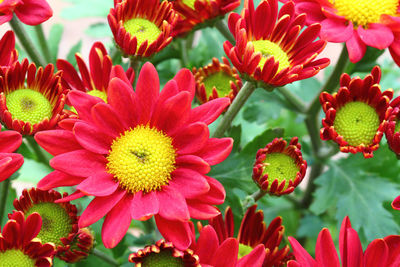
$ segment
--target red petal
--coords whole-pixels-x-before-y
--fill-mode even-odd
[[[350,39],[346,41],[347,51],[348,49],[349,58],[352,63],[355,63],[359,61],[364,55],[366,51],[366,46],[359,37],[358,34],[353,34],[353,35]]]
[[[195,171],[190,169],[178,168],[173,172],[172,176],[173,178],[170,183],[173,187],[175,189],[181,193],[184,198],[193,198],[202,194],[207,193],[210,189],[208,182],[203,175]]]
[[[186,221],[190,219],[189,213],[185,199],[180,192],[176,191],[172,187],[168,186],[163,186],[161,191],[157,192],[157,196],[160,204],[159,209],[158,215],[168,220],[175,220]]]
[[[154,108],[154,105],[158,98],[160,88],[158,74],[155,68],[151,63],[147,62],[143,66],[139,74],[136,88],[136,92],[138,99],[139,104],[140,102],[141,108],[141,113],[140,122],[143,124],[145,124],[150,120],[152,112]]]
[[[340,264],[338,256],[336,252],[336,249],[332,240],[330,233],[328,229],[324,228],[320,233],[317,240],[315,256],[318,264],[319,265],[326,267],[340,267]]]
[[[372,24],[369,24],[367,30],[362,27],[358,27],[357,31],[361,40],[368,46],[374,47],[378,49],[384,49],[390,46],[394,40],[394,36],[392,31],[386,26],[381,24],[375,23],[370,23]]]
[[[108,135],[104,134],[104,131],[102,131],[98,128],[84,122],[77,122],[74,126],[74,134],[77,140],[81,146],[90,151],[97,154],[108,154],[113,140],[113,138]]]
[[[99,197],[108,196],[114,193],[117,189],[119,185],[118,183],[113,180],[113,175],[103,171],[104,172],[97,173],[92,175],[87,178],[77,186],[77,189],[88,195],[96,196]]]
[[[218,248],[219,244],[218,238],[216,233],[213,227],[209,225],[206,225],[201,231],[194,250],[196,255],[198,255],[201,260],[202,264],[211,264],[214,254]]]
[[[241,258],[238,262],[237,267],[257,266],[263,266],[264,259],[266,255],[266,253],[265,248],[263,244],[260,244],[254,248],[249,254]]]
[[[173,145],[177,150],[178,155],[181,155],[194,153],[200,150],[204,147],[207,142],[209,138],[209,130],[207,125],[198,121],[197,123],[193,123],[182,129],[178,133],[173,140]]]
[[[214,258],[212,263],[215,267],[219,267],[236,266],[237,259],[238,255],[238,251],[239,245],[237,240],[233,238],[228,238],[219,247],[214,255]]]
[[[203,122],[207,124],[208,125],[215,121],[221,114],[230,103],[230,99],[228,98],[218,98],[213,100],[199,106],[191,110],[189,121],[190,122]]]
[[[315,267],[317,266],[316,262],[300,244],[296,239],[292,237],[288,237],[288,239],[292,247],[294,256],[295,256],[297,262],[298,261],[302,267]]]
[[[15,8],[15,13],[20,20],[25,24],[30,25],[37,25],[49,19],[53,14],[53,12],[51,8],[48,3],[44,0],[24,0],[22,4],[17,6],[16,10]]]
[[[72,132],[64,130],[50,130],[48,131],[42,131],[37,133],[34,137],[36,142],[44,149],[51,154],[55,156],[65,153],[73,151],[83,149],[80,145],[76,140]]]
[[[22,142],[22,135],[19,133],[15,131],[3,131],[5,132],[0,132],[0,153],[8,153],[16,151],[18,149]]]
[[[342,21],[334,19],[326,19],[321,22],[322,27],[320,32],[321,38],[322,39],[331,42],[339,43],[341,42],[345,42],[351,38],[353,34],[353,25],[351,22],[349,23],[345,20]]]
[[[78,184],[84,180],[86,178],[71,176],[59,171],[55,170],[40,180],[38,184],[37,185],[38,188],[42,190],[47,190],[52,189],[58,187],[69,186],[73,186]]]
[[[139,220],[144,217],[153,215],[158,213],[159,211],[159,201],[157,197],[157,193],[153,191],[152,191],[148,193],[144,194],[140,191],[136,193],[135,194],[132,201],[130,209],[132,218],[138,220]]]
[[[232,149],[233,145],[233,139],[229,138],[211,138],[209,139],[208,139],[207,143],[202,150],[196,153],[196,155],[202,158],[211,165],[215,165],[225,160],[229,155]]]
[[[389,253],[389,249],[384,240],[382,239],[374,239],[368,246],[365,252],[364,257],[364,266],[367,267],[375,267],[386,266],[386,261],[387,263]]]
[[[167,241],[171,241],[178,249],[184,250],[188,248],[192,242],[191,237],[191,229],[188,222],[184,222],[173,220],[168,220],[160,216],[156,215],[155,219],[158,229],[162,235]]]

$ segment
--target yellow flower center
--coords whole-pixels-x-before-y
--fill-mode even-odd
[[[139,49],[140,45],[147,40],[149,45],[155,41],[156,41],[158,37],[161,33],[161,31],[157,26],[157,25],[150,21],[146,19],[140,18],[133,18],[124,22],[124,26],[125,30],[133,36],[136,36],[137,40],[137,49]]]
[[[171,251],[162,251],[158,253],[153,252],[148,255],[145,256],[141,265],[143,267],[179,267],[184,266],[183,262],[181,258],[177,258],[173,256]]]
[[[239,259],[247,255],[252,252],[253,248],[251,246],[245,245],[241,243],[239,243],[238,258]]]
[[[113,141],[109,155],[107,157],[108,162],[107,167],[108,172],[114,175],[120,186],[131,193],[135,193],[141,191],[145,193],[156,190],[160,190],[163,185],[167,185],[171,178],[171,174],[175,169],[176,150],[172,144],[172,139],[161,131],[147,126],[141,125],[126,131],[119,137]]]
[[[213,95],[212,94],[213,87],[215,87],[217,91],[219,96],[227,96],[231,90],[231,87],[230,82],[233,81],[234,83],[235,79],[232,76],[228,75],[225,72],[221,71],[209,75],[209,76],[205,77],[203,81],[206,91],[207,96]]]
[[[257,41],[252,41],[254,48],[255,52],[259,52],[263,55],[259,63],[259,67],[262,69],[264,65],[268,58],[273,57],[274,57],[275,62],[278,61],[279,63],[278,72],[285,68],[290,66],[289,58],[285,51],[281,49],[281,47],[275,43],[268,40],[255,40]]]
[[[196,0],[182,0],[182,3],[194,10],[195,10],[194,3],[195,5]],[[210,2],[207,0],[206,0],[206,2]]]
[[[265,166],[264,169],[263,174],[268,174],[269,188],[274,180],[278,180],[279,184],[284,180],[286,180],[286,184],[283,190],[287,189],[289,180],[294,180],[299,170],[298,166],[296,164],[295,160],[291,157],[287,155],[282,153],[276,152],[277,153],[266,154],[266,158],[263,162]]]
[[[35,260],[30,258],[29,256],[25,254],[20,250],[14,249],[10,249],[12,250],[7,250],[3,252],[0,251],[0,266],[3,267],[34,267],[35,265]]]
[[[352,146],[358,146],[362,144],[366,145],[370,145],[372,143],[373,139],[376,134],[380,124],[379,116],[374,108],[363,102],[355,101],[357,102],[350,102],[346,104],[342,107],[337,110],[335,119],[334,123],[334,127],[336,131],[339,135],[343,136],[344,140]]]
[[[399,2],[398,0],[383,0],[379,1],[373,0],[328,0],[334,5],[337,10],[337,14],[344,17],[348,20],[352,21],[356,29],[359,25],[366,26],[370,23],[376,23],[380,21],[381,15],[386,14],[392,16],[396,15]]]
[[[18,89],[6,95],[6,103],[8,110],[11,114],[13,119],[22,120],[20,121],[32,123],[32,125],[43,121],[43,119],[52,117],[52,111],[53,109],[51,104],[47,98],[39,92],[31,89]]]
[[[105,103],[109,103],[107,101],[107,94],[103,91],[99,91],[101,90],[93,89],[95,90],[91,90],[86,93],[89,94],[89,95],[101,98]]]

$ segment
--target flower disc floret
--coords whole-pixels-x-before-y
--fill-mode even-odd
[[[369,158],[373,156],[373,151],[379,148],[379,143],[387,126],[387,121],[392,110],[392,108],[389,103],[393,96],[392,88],[382,92],[379,85],[381,74],[380,67],[374,67],[369,75],[362,79],[358,77],[352,78],[347,74],[342,75],[340,81],[340,90],[332,95],[325,92],[321,93],[320,98],[320,102],[325,113],[326,117],[322,120],[323,128],[320,132],[321,140],[332,140],[338,143],[342,152],[349,152],[353,153],[362,152],[365,158]]]
[[[126,131],[118,138],[114,140],[111,146],[111,150],[107,158],[107,169],[109,173],[113,174],[118,181],[121,187],[130,192],[135,193],[141,191],[145,193],[156,190],[160,190],[162,186],[167,185],[171,178],[171,174],[175,168],[176,149],[172,146],[172,139],[159,130],[146,126],[140,125],[131,130]]]
[[[283,153],[272,153],[266,155],[266,159],[263,162],[264,166],[263,175],[268,175],[269,181],[271,185],[276,178],[279,184],[283,181],[287,179],[291,180],[295,180],[298,172],[299,172],[299,168],[293,158]],[[285,190],[288,185],[287,183],[284,188]]]
[[[5,252],[0,252],[0,258],[1,266],[8,267],[16,266],[21,267],[32,267],[35,265],[35,261],[21,251],[19,250],[14,249],[10,250],[6,250]]]
[[[259,63],[259,67],[262,69],[267,60],[271,57],[273,57],[276,62],[279,62],[278,72],[279,72],[285,68],[290,66],[289,58],[285,51],[281,49],[279,45],[273,42],[266,40],[258,40],[252,42],[254,47],[254,51],[256,52],[260,52],[262,56],[262,57]]]

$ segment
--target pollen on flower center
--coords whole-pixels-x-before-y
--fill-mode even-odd
[[[366,145],[370,145],[373,141],[373,139],[376,134],[380,124],[379,116],[378,115],[374,108],[363,102],[358,101],[354,102],[350,102],[346,104],[342,107],[337,110],[335,120],[333,125],[336,131],[339,135],[343,136],[344,140],[352,146],[358,146],[362,144]]]
[[[144,258],[141,266],[144,267],[162,267],[166,266],[171,267],[179,267],[184,266],[182,259],[180,258],[173,257],[172,252],[167,250],[168,251],[162,251],[158,253],[154,253],[154,252],[150,254]]]
[[[171,178],[171,174],[175,169],[175,165],[176,151],[172,144],[172,139],[161,131],[148,126],[140,125],[123,133],[122,135],[113,141],[109,155],[107,157],[107,171],[115,176],[121,187],[132,193],[142,191],[145,193],[156,190],[160,190],[163,185],[167,185]]]
[[[207,95],[211,95],[213,93],[212,92],[214,85],[219,95],[223,96],[228,95],[231,90],[231,88],[230,81],[234,82],[235,80],[233,77],[221,71],[209,75],[209,76],[205,77],[202,82],[203,82],[206,90]]]
[[[21,250],[12,249],[1,252],[0,250],[0,260],[1,266],[8,267],[16,266],[21,267],[30,267],[35,266],[35,260],[30,258],[28,255],[24,254]]]
[[[273,57],[274,57],[275,61],[279,61],[279,65],[278,72],[285,68],[290,66],[289,58],[285,51],[278,45],[276,43],[266,40],[255,40],[257,41],[252,41],[254,48],[254,52],[259,52],[263,55],[259,63],[259,67],[262,69],[264,65],[268,58]]]
[[[6,95],[6,103],[8,111],[11,113],[13,119],[16,119],[33,124],[40,123],[43,119],[52,117],[52,106],[48,99],[43,95],[41,93],[31,89],[18,89]]]
[[[155,41],[156,41],[161,32],[161,31],[157,26],[157,25],[150,21],[146,19],[140,18],[133,18],[124,22],[124,26],[125,30],[133,36],[136,36],[137,40],[137,49],[139,49],[140,45],[147,40],[148,44],[149,45]]]
[[[263,174],[268,174],[268,179],[271,184],[276,178],[280,184],[284,180],[289,181],[287,180],[294,180],[299,170],[298,166],[296,164],[295,160],[291,157],[285,154],[281,153],[272,153],[266,155],[266,159],[263,162],[265,166],[264,169]],[[288,187],[288,182],[287,182],[285,186]]]
[[[372,0],[330,0],[331,3],[333,3],[338,12],[338,14],[353,22],[354,27],[362,26],[366,26],[370,23],[375,23],[379,22],[381,15],[386,14],[392,16],[396,15],[399,2],[398,0],[384,0],[380,1]]]

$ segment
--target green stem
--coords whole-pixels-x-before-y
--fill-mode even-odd
[[[319,177],[322,173],[324,168],[324,166],[323,162],[317,161],[319,162],[315,162],[311,169],[311,172],[307,186],[300,204],[304,209],[308,209],[312,202],[312,195],[316,188],[315,179]]]
[[[38,144],[34,139],[33,136],[25,136],[25,138],[27,141],[29,145],[33,150],[35,154],[37,157],[38,161],[46,165],[47,166],[49,166],[49,161],[48,159],[41,148]]]
[[[260,189],[260,190],[251,195],[255,202],[256,202],[261,199],[261,198],[267,194],[267,192]]]
[[[4,213],[5,211],[8,194],[11,184],[11,179],[9,178],[4,181],[0,183],[1,190],[0,199],[0,226],[2,223],[2,221],[5,214]]]
[[[250,96],[255,90],[256,88],[254,84],[250,82],[246,82],[240,90],[238,94],[233,101],[231,105],[223,117],[213,135],[213,137],[218,138],[222,137],[227,129],[229,128],[233,120],[247,100]]]
[[[46,63],[40,55],[38,51],[36,49],[22,25],[16,17],[14,15],[14,18],[9,22],[11,27],[15,33],[24,49],[33,62],[41,66],[45,66],[47,64]]]
[[[108,255],[101,251],[95,248],[92,252],[93,255],[103,260],[109,264],[109,265],[117,267],[121,265],[114,259]]]
[[[344,44],[340,55],[335,67],[327,81],[318,94],[314,99],[310,105],[307,111],[308,115],[318,114],[321,107],[319,100],[320,94],[325,91],[329,93],[332,93],[336,88],[339,82],[340,77],[345,69],[349,62],[349,59],[346,46]]]
[[[121,53],[119,49],[117,48],[115,48],[112,52],[110,56],[112,60],[113,64],[118,64],[116,63],[120,62],[121,57]]]
[[[280,87],[276,89],[278,90],[278,92],[287,100],[289,104],[293,106],[297,111],[301,113],[305,113],[306,111],[306,104],[298,97],[285,87]]]
[[[52,60],[48,44],[46,38],[44,34],[43,28],[41,24],[39,24],[34,27],[41,49],[44,55],[45,60],[50,63]]]
[[[182,65],[183,68],[188,67],[189,67],[190,63],[189,62],[188,54],[187,43],[185,39],[181,39],[179,43],[180,45],[180,57]]]
[[[230,43],[234,45],[236,42],[235,38],[234,37],[226,24],[226,22],[222,19],[216,22],[214,26]]]
[[[134,70],[135,76],[135,81],[133,82],[133,86],[135,86],[137,82],[139,75],[140,68],[141,64],[141,60],[139,58],[135,57],[133,58],[131,58],[130,63],[130,67]]]

